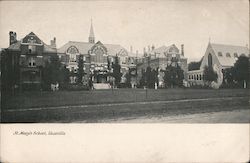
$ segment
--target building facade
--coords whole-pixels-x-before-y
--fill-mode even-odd
[[[186,82],[187,78],[187,58],[184,57],[184,45],[181,46],[181,51],[173,44],[174,45],[166,46],[162,46],[158,48],[153,47],[155,46],[150,47],[149,45],[147,52],[145,48],[144,49],[144,56],[140,59],[138,59],[137,71],[139,80],[142,78],[142,74],[147,68],[148,67],[152,67],[150,68],[158,72],[158,82],[159,86],[163,87],[165,83],[164,82],[164,72],[168,66],[172,65],[173,66],[180,66],[181,68],[184,72],[184,79]]]
[[[219,88],[223,82],[223,70],[233,67],[239,56],[243,55],[244,56],[248,56],[249,58],[249,51],[248,47],[231,45],[219,44],[211,43],[209,42],[205,53],[203,58],[201,62],[200,69],[198,70],[188,71],[188,79],[189,85],[203,85],[205,84],[204,79],[204,74],[203,74],[205,66],[212,67],[217,74],[218,78],[217,81],[211,83],[214,88]]]
[[[17,36],[16,33],[11,31],[9,34],[9,39],[10,43],[9,47],[3,50],[2,61],[1,65],[3,74],[2,75],[2,79],[5,80],[6,78],[6,82],[10,81],[13,83],[4,83],[10,86],[13,91],[13,89],[26,90],[40,90],[42,82],[42,69],[45,65],[45,62],[52,56],[56,56],[57,54],[56,45],[56,41],[55,37],[51,42],[51,46],[46,44],[35,34],[31,32],[23,38],[21,40],[17,40]]]
[[[77,74],[79,57],[82,56],[83,58],[83,69],[85,74],[82,80],[85,84],[90,80],[95,83],[106,83],[110,82],[110,73],[112,73],[112,65],[115,61],[115,57],[117,56],[121,66],[122,80],[130,67],[133,64],[130,56],[129,58],[129,52],[125,48],[118,44],[104,44],[100,41],[95,42],[95,37],[92,22],[91,23],[90,32],[88,42],[82,42],[70,41],[58,49],[58,54],[61,61],[71,72],[71,74],[75,74],[75,75],[71,75],[70,80],[71,84],[76,83],[77,79],[76,74]]]

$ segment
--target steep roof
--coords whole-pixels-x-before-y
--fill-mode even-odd
[[[9,50],[22,50],[20,49],[21,45],[21,41],[22,42],[24,38],[28,37],[29,36],[35,36],[40,40],[37,35],[32,32],[31,32],[22,39],[17,41],[17,42],[13,44],[8,47]],[[54,53],[56,52],[56,49],[51,47],[52,46],[48,45],[42,41],[41,41],[44,46],[43,52]]]
[[[210,43],[212,44],[210,44],[216,55],[219,61],[222,66],[233,66],[236,61],[236,57],[234,57],[234,53],[237,53],[238,57],[239,56],[243,54],[246,56],[250,55],[249,54],[249,49],[247,47],[241,46],[230,45],[220,44]],[[230,55],[230,57],[227,57],[227,53],[231,54]],[[223,56],[219,56],[219,53],[223,54],[221,55]]]
[[[65,44],[60,48],[59,48],[57,52],[60,53],[66,53],[67,49],[72,46],[74,46],[78,49],[81,54],[88,54],[88,52],[94,44],[86,42],[79,42],[73,41],[69,41],[69,42]]]
[[[60,48],[59,48],[57,52],[60,53],[66,53],[67,49],[72,46],[74,46],[79,50],[80,54],[88,54],[88,52],[94,44],[92,43],[86,42],[82,42],[70,41],[64,45]],[[120,45],[118,44],[103,44],[107,49],[109,55],[115,56],[117,54],[123,50],[127,50]]]
[[[57,52],[57,49],[56,48],[52,48],[51,46],[44,43],[43,42],[44,46],[44,47],[43,51],[46,52],[50,52],[48,53],[53,52],[51,53],[55,52],[53,53]]]

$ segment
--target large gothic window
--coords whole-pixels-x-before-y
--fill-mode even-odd
[[[96,54],[95,62],[100,63],[104,62],[103,61],[103,50],[99,48],[97,49],[96,49],[94,53]]]
[[[212,67],[212,56],[209,52],[208,57],[208,67]]]
[[[72,46],[67,49],[67,54],[69,54],[69,58],[70,62],[76,62],[76,56],[79,55],[79,51],[78,50],[75,46]]]

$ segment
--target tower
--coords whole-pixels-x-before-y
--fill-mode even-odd
[[[89,36],[89,43],[95,43],[95,39],[93,27],[92,22],[92,18],[91,20],[91,24]]]

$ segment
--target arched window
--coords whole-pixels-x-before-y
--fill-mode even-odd
[[[67,53],[68,55],[69,53],[70,59],[69,58],[70,62],[76,62],[76,57],[79,53],[78,49],[74,46],[72,46],[67,49]]]
[[[208,57],[208,67],[212,67],[212,56],[209,52]]]

